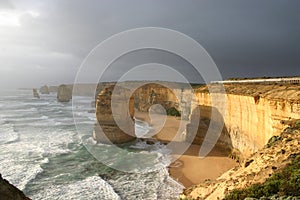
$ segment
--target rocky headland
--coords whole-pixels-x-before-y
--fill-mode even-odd
[[[279,135],[286,126],[285,121],[300,119],[300,84],[280,83],[263,84],[257,83],[245,83],[241,84],[224,84],[226,105],[225,111],[225,115],[221,117],[224,119],[224,128],[229,135],[232,147],[240,153],[239,157],[242,159],[248,157],[253,153],[264,147],[264,146],[272,136]],[[213,84],[211,85],[201,87],[195,90],[198,105],[206,108],[206,112],[201,112],[205,116],[203,118],[209,119],[211,107],[211,96],[220,94],[219,88],[218,84]],[[209,89],[215,93],[208,93]],[[217,102],[221,104],[224,102]]]
[[[2,178],[1,173],[0,176],[0,199],[5,200],[30,200],[30,198],[26,197],[23,192],[11,184],[6,180]]]
[[[255,184],[260,184],[273,174],[285,168],[299,153],[300,146],[299,142],[300,114],[300,87],[299,83],[279,83],[276,82],[267,84],[263,83],[223,84],[226,92],[219,90],[219,84],[213,84],[195,89],[195,93],[197,97],[197,103],[201,108],[200,124],[195,139],[196,143],[203,141],[212,109],[211,104],[211,96],[222,93],[224,93],[226,102],[225,115],[221,116],[224,121],[224,128],[221,135],[219,144],[231,147],[231,151],[230,156],[239,162],[240,166],[228,171],[216,180],[204,182],[196,186],[187,189],[182,197],[184,199],[222,199],[233,190],[245,188]],[[248,195],[236,197],[232,195],[225,199],[244,199]],[[215,92],[209,94],[209,90]],[[297,177],[300,174],[298,170]]]
[[[181,137],[182,141],[190,142],[194,145],[179,160],[184,167],[177,171],[173,169],[173,175],[188,186],[195,184],[195,180],[186,169],[190,166],[205,166],[197,161],[197,153],[192,153],[205,143],[215,143],[212,158],[216,155],[223,157],[229,157],[237,161],[239,166],[232,169],[217,178],[212,175],[209,181],[200,180],[200,184],[189,188],[185,190],[183,198],[194,199],[222,199],[231,191],[264,182],[268,177],[284,168],[294,160],[290,157],[299,153],[299,129],[293,129],[293,134],[283,131],[287,127],[294,128],[300,118],[300,84],[296,82],[248,82],[242,83],[214,83],[207,85],[195,85],[191,88],[184,84],[174,83],[155,83],[143,84],[131,95],[119,93],[118,100],[123,114],[117,115],[121,118],[128,118],[132,122],[134,117],[142,116],[147,119],[143,113],[149,112],[156,103],[165,108],[167,114],[179,117],[184,120],[185,126]],[[111,95],[116,83],[101,83],[95,86],[94,84],[62,85],[58,88],[58,100],[64,102],[70,101],[72,95],[89,95],[94,94],[94,88],[96,87],[95,99],[97,122],[94,131],[94,139],[98,142],[111,143],[125,143],[135,139],[133,126],[129,126],[129,132],[133,134],[128,136],[127,131],[121,130],[112,115],[112,107],[117,105],[111,105]],[[175,117],[168,127],[160,132],[155,138],[167,143],[174,139]],[[126,82],[125,85],[138,86],[141,82]],[[270,138],[277,138],[281,139],[270,146]],[[99,132],[99,124],[106,137],[103,138]],[[130,100],[130,104],[121,104],[125,99]]]
[[[223,199],[228,192],[238,188],[247,187],[255,183],[263,182],[268,177],[291,162],[290,155],[296,155],[299,150],[299,137],[297,129],[293,135],[281,133],[286,127],[296,122],[300,117],[300,85],[297,83],[255,83],[244,83],[224,84],[222,88],[220,84],[212,84],[193,88],[196,98],[192,99],[191,94],[192,90],[180,87],[170,89],[164,86],[157,84],[147,84],[137,90],[133,95],[135,99],[135,107],[138,111],[145,112],[149,110],[153,104],[158,103],[162,105],[167,110],[171,108],[175,109],[181,114],[188,116],[189,122],[186,127],[185,140],[191,142],[196,145],[202,145],[204,141],[208,142],[215,137],[219,137],[216,143],[215,147],[223,152],[228,156],[236,160],[241,165],[229,171],[214,181],[204,182],[197,186],[186,190],[185,194],[187,198],[196,199]],[[264,148],[270,139],[275,137],[281,137],[283,142],[279,142],[275,145],[268,148]],[[207,131],[212,123],[212,130],[207,138]],[[193,130],[196,130],[195,138],[190,135]],[[224,108],[225,113],[218,112],[220,108]],[[212,119],[212,111],[215,111],[216,115]],[[218,99],[213,104],[212,103],[212,98]],[[195,163],[185,163],[185,165],[195,165]],[[189,104],[186,103],[188,99],[193,101]],[[215,132],[221,130],[220,136]],[[200,112],[198,118],[195,112]],[[165,134],[164,138],[169,138]]]

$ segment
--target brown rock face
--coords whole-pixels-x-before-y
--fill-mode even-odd
[[[133,117],[134,115],[134,101],[133,97],[130,97],[127,90],[119,87],[117,89],[113,84],[103,89],[98,95],[96,103],[96,115],[98,123],[95,125],[94,130],[93,137],[97,142],[106,143],[112,143],[117,144],[126,143],[135,140],[135,130]],[[115,109],[115,112],[112,110]]]
[[[72,98],[72,90],[66,85],[60,85],[58,88],[57,96],[57,100],[60,102],[69,102]]]
[[[7,200],[30,200],[29,198],[25,196],[23,192],[11,184],[6,180],[2,178],[1,173],[0,176],[0,199]]]
[[[40,98],[40,97],[36,89],[33,89],[33,96],[36,98]]]
[[[214,147],[220,149],[222,149],[228,153],[230,153],[233,148],[232,146],[232,142],[229,134],[226,128],[226,126],[224,126],[224,120],[222,115],[215,110],[214,112],[218,114],[215,119],[211,119],[211,113],[213,109],[213,108],[209,106],[204,106],[202,105],[197,107],[197,109],[194,109],[190,118],[190,123],[188,124],[187,125],[186,129],[187,133],[189,133],[196,130],[197,132],[194,138],[190,138],[190,134],[186,135],[186,140],[193,143],[194,144],[202,145],[205,139],[206,138],[206,142],[212,143],[211,139],[218,138]],[[208,132],[209,127],[211,129],[209,133],[210,134],[207,138],[206,137]],[[199,111],[199,115],[195,113]]]
[[[46,85],[42,86],[40,89],[40,93],[43,94],[49,94],[50,93],[49,90],[48,86]]]

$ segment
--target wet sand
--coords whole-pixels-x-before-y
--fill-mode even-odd
[[[186,188],[196,184],[198,184],[208,179],[212,180],[215,179],[228,170],[237,165],[235,161],[231,159],[223,152],[215,148],[205,157],[201,158],[198,156],[200,148],[200,145],[190,145],[188,149],[182,154],[182,153],[175,154],[175,157],[179,157],[169,167],[170,174],[174,179],[183,184]],[[155,138],[163,142],[168,143],[171,141],[175,146],[177,145],[180,149],[184,138],[184,133],[183,133],[185,126],[188,122],[186,121],[180,121],[180,117],[167,116],[163,129],[153,136]],[[149,119],[148,113],[136,112],[135,115],[136,118],[145,121],[151,125],[159,122]],[[180,122],[182,123],[180,127]],[[174,136],[177,134],[177,137]]]

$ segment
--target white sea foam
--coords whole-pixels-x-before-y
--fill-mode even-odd
[[[19,104],[26,106],[43,106],[48,105],[51,103],[47,101],[43,101],[45,102],[22,102]]]
[[[48,200],[57,199],[62,199],[66,200],[73,199],[83,200],[90,199],[113,200],[119,200],[121,199],[111,186],[111,185],[102,179],[98,176],[93,176],[85,179],[81,181],[74,182],[67,185],[52,185],[49,187],[30,197],[30,198],[35,199],[44,199]]]
[[[19,133],[14,130],[14,126],[10,124],[3,124],[2,126],[1,124],[0,133],[0,144],[4,144],[13,142],[18,140],[19,138]]]
[[[24,122],[28,123],[28,121],[32,121],[36,122],[40,120],[45,121],[43,120],[49,119],[49,117],[44,115],[40,117],[34,117],[18,118],[11,116],[9,120],[12,122]]]
[[[170,177],[166,168],[162,168],[157,171],[145,174],[137,173],[130,173],[122,175],[117,178],[112,180],[107,180],[114,188],[116,192],[120,195],[122,199],[138,199],[153,200],[158,199],[156,200],[163,199],[177,199],[179,195],[184,187],[180,184],[175,181]]]
[[[39,118],[41,119],[48,119],[50,117],[43,115],[43,116]]]
[[[149,124],[145,122],[137,119],[135,119],[135,133],[138,138],[143,138],[143,136],[147,134],[151,129],[152,128],[148,125]]]
[[[39,173],[43,172],[43,170],[39,164],[34,164],[29,162],[23,161],[22,163],[18,163],[13,160],[2,160],[0,164],[1,170],[1,172],[4,178],[17,187],[21,190],[24,190],[28,182],[34,179]],[[44,162],[48,162],[45,160],[41,160],[41,164]]]
[[[49,160],[46,156],[54,155],[58,154],[71,153],[67,146],[69,143],[73,141],[74,132],[63,131],[65,132],[60,131],[41,134],[38,134],[32,130],[28,130],[28,133],[23,132],[19,140],[12,142],[14,139],[14,137],[6,137],[9,139],[5,139],[5,144],[0,146],[0,171],[4,178],[5,178],[22,190],[26,187],[26,184],[35,178],[37,174],[43,172],[41,165],[49,162]],[[4,138],[2,133],[0,139],[0,142]]]

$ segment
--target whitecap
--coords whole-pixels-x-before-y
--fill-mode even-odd
[[[31,180],[35,179],[38,174],[42,172],[43,172],[43,170],[39,164],[35,164],[25,163],[24,164],[18,163],[11,163],[8,168],[2,165],[4,164],[8,165],[10,163],[3,163],[3,160],[0,166],[2,167],[1,172],[4,178],[8,180],[9,182],[17,187],[21,190],[24,190],[26,186]]]
[[[0,135],[0,144],[6,144],[14,142],[18,140],[19,140],[19,133],[15,131],[14,126],[11,124],[3,124],[2,126],[1,124]]]
[[[108,181],[113,187],[116,192],[120,195],[122,199],[141,199],[145,200],[164,199],[178,199],[179,194],[181,193],[184,187],[169,176],[169,174],[166,168],[161,168],[154,172],[144,174],[138,173],[127,173],[120,176],[116,178],[110,179]]]
[[[41,119],[48,119],[50,117],[43,115],[43,116],[39,118]]]
[[[65,185],[51,185],[43,190],[29,197],[35,199],[44,199],[48,200],[57,199],[65,199],[63,200],[72,199],[76,199],[80,200],[80,199],[84,200],[89,199],[115,200],[119,200],[121,199],[118,194],[117,194],[109,183],[102,179],[98,176],[92,176],[80,181],[73,182],[69,184]]]
[[[35,102],[25,102],[27,103],[23,102],[20,104],[27,106],[25,105],[37,106],[41,106],[48,105],[51,103],[47,101],[45,102],[37,102],[33,101]]]

